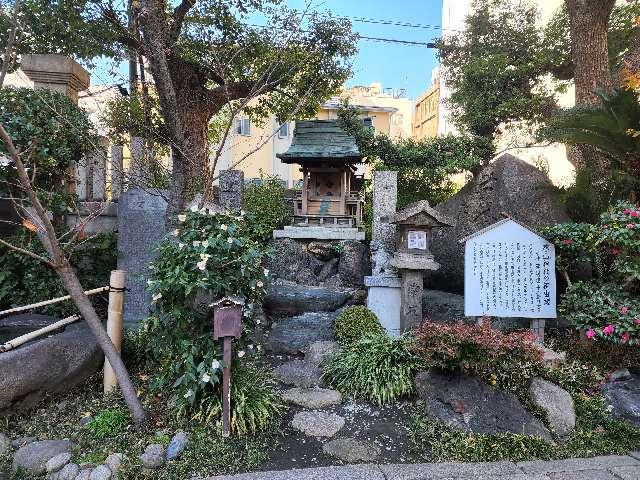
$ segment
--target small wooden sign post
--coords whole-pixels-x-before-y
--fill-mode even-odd
[[[240,338],[242,326],[242,314],[244,302],[240,297],[225,297],[213,303],[213,340],[223,339],[223,380],[222,403],[222,433],[223,437],[230,437],[230,395],[232,352],[232,338]]]

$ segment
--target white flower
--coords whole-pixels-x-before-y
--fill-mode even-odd
[[[201,244],[204,248],[208,248],[209,244],[210,243],[206,240],[205,240],[201,242]]]
[[[186,399],[190,399],[189,398],[194,396],[194,393],[192,389],[190,389],[184,394],[184,398]]]
[[[182,250],[184,247],[185,246],[184,243],[179,242],[178,245],[180,250]]]
[[[245,211],[243,210],[241,210],[240,214],[241,216],[245,215]]]
[[[221,224],[220,227],[221,230],[225,231],[229,230],[228,229],[227,225],[223,224]]]
[[[232,244],[234,240],[232,237],[231,237],[227,239],[227,242],[230,244]]]
[[[269,275],[269,271],[268,269],[264,269],[264,275],[267,276]]]
[[[257,345],[257,348],[256,346],[257,351],[261,351],[262,350],[262,346],[261,345]]]
[[[162,294],[161,293],[157,293],[152,295],[152,301],[155,302],[161,298],[162,298]]]
[[[180,214],[179,216],[178,214],[178,219],[181,223],[182,222],[186,221],[186,217],[187,218],[185,214]]]
[[[193,247],[197,247],[201,245],[199,244],[202,242],[198,241],[193,241]]]
[[[201,255],[200,253],[200,258],[205,261],[209,259],[211,255],[203,253]]]
[[[150,285],[154,284],[153,283],[153,280],[147,280],[147,284]]]
[[[240,358],[244,357],[246,352],[243,350],[242,350],[238,352],[238,357]]]
[[[261,281],[257,281],[256,285],[258,288],[262,288],[264,285],[265,284]]]
[[[197,262],[197,268],[202,271],[204,271],[206,268],[207,261],[206,259],[199,262]]]
[[[179,234],[179,230],[178,229],[174,229],[171,233],[172,236],[176,236],[176,238]]]
[[[211,376],[207,373],[204,373],[202,377],[202,381],[206,383],[207,383],[211,380]]]
[[[194,205],[190,207],[190,211],[196,213],[194,212],[198,212],[198,208],[197,205]]]
[[[608,405],[606,409],[607,412],[611,413],[613,410],[613,405]]]
[[[219,361],[217,360],[213,360],[211,366],[213,370],[217,370],[220,369],[221,365]]]
[[[248,347],[250,350],[253,350],[254,347],[253,344],[249,344]]]
[[[261,324],[261,320],[259,319],[257,319],[256,322],[256,324]]]

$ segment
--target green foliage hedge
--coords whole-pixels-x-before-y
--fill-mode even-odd
[[[293,212],[291,203],[287,201],[285,197],[286,189],[279,177],[272,175],[265,175],[261,170],[259,182],[246,185],[244,190],[243,207],[246,212],[253,215],[252,229],[254,239],[263,242],[267,242],[271,240],[273,230],[280,229],[289,222]]]
[[[323,378],[332,386],[341,392],[357,398],[363,398],[378,404],[388,403],[400,398],[411,394],[414,390],[414,384],[413,379],[421,364],[417,358],[408,348],[410,340],[408,337],[392,338],[384,334],[369,333],[344,347],[342,351],[332,358],[331,362],[324,369]]]
[[[337,317],[334,324],[334,333],[337,341],[343,345],[347,345],[368,334],[386,334],[376,315],[370,310],[364,306],[356,305],[347,308],[341,313]]]

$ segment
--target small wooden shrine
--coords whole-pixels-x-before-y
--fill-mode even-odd
[[[294,201],[294,213],[292,227],[310,227],[308,238],[315,238],[311,231],[317,231],[318,227],[323,228],[359,229],[361,225],[364,200],[361,190],[364,180],[362,175],[356,175],[356,164],[360,163],[363,157],[358,148],[353,137],[347,134],[340,126],[337,120],[296,121],[292,144],[286,152],[277,155],[284,163],[300,165],[303,178],[302,192]],[[351,235],[340,237],[340,233],[336,233],[335,238],[350,238]],[[303,232],[292,236],[304,238]],[[294,233],[289,226],[289,233]]]

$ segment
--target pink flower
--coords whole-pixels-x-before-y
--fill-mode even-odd
[[[621,337],[622,343],[627,343],[629,341],[630,337],[629,333],[627,332],[625,332]]]
[[[609,324],[602,329],[602,333],[605,335],[610,335],[614,332],[615,328],[612,324]]]
[[[585,334],[587,338],[592,339],[595,337],[596,333],[593,329],[594,328],[589,327]]]
[[[574,242],[570,239],[565,239],[564,241],[563,239],[563,244],[568,245],[570,245]]]
[[[610,227],[607,225],[603,225],[603,229],[607,229]]]
[[[633,320],[636,325],[640,325],[640,319],[636,318],[633,319]]]
[[[631,210],[629,209],[624,209],[623,212],[623,214],[630,214]]]
[[[622,249],[618,247],[614,247],[612,248],[611,249],[611,253],[614,255],[620,255],[618,254],[622,253]]]
[[[635,224],[631,223],[627,224],[626,227],[627,229],[631,229],[635,228]]]
[[[631,217],[638,217],[639,215],[640,214],[636,211],[631,211],[630,214]]]
[[[628,313],[629,310],[628,307],[624,306],[620,308],[620,312],[621,314],[625,314]]]

